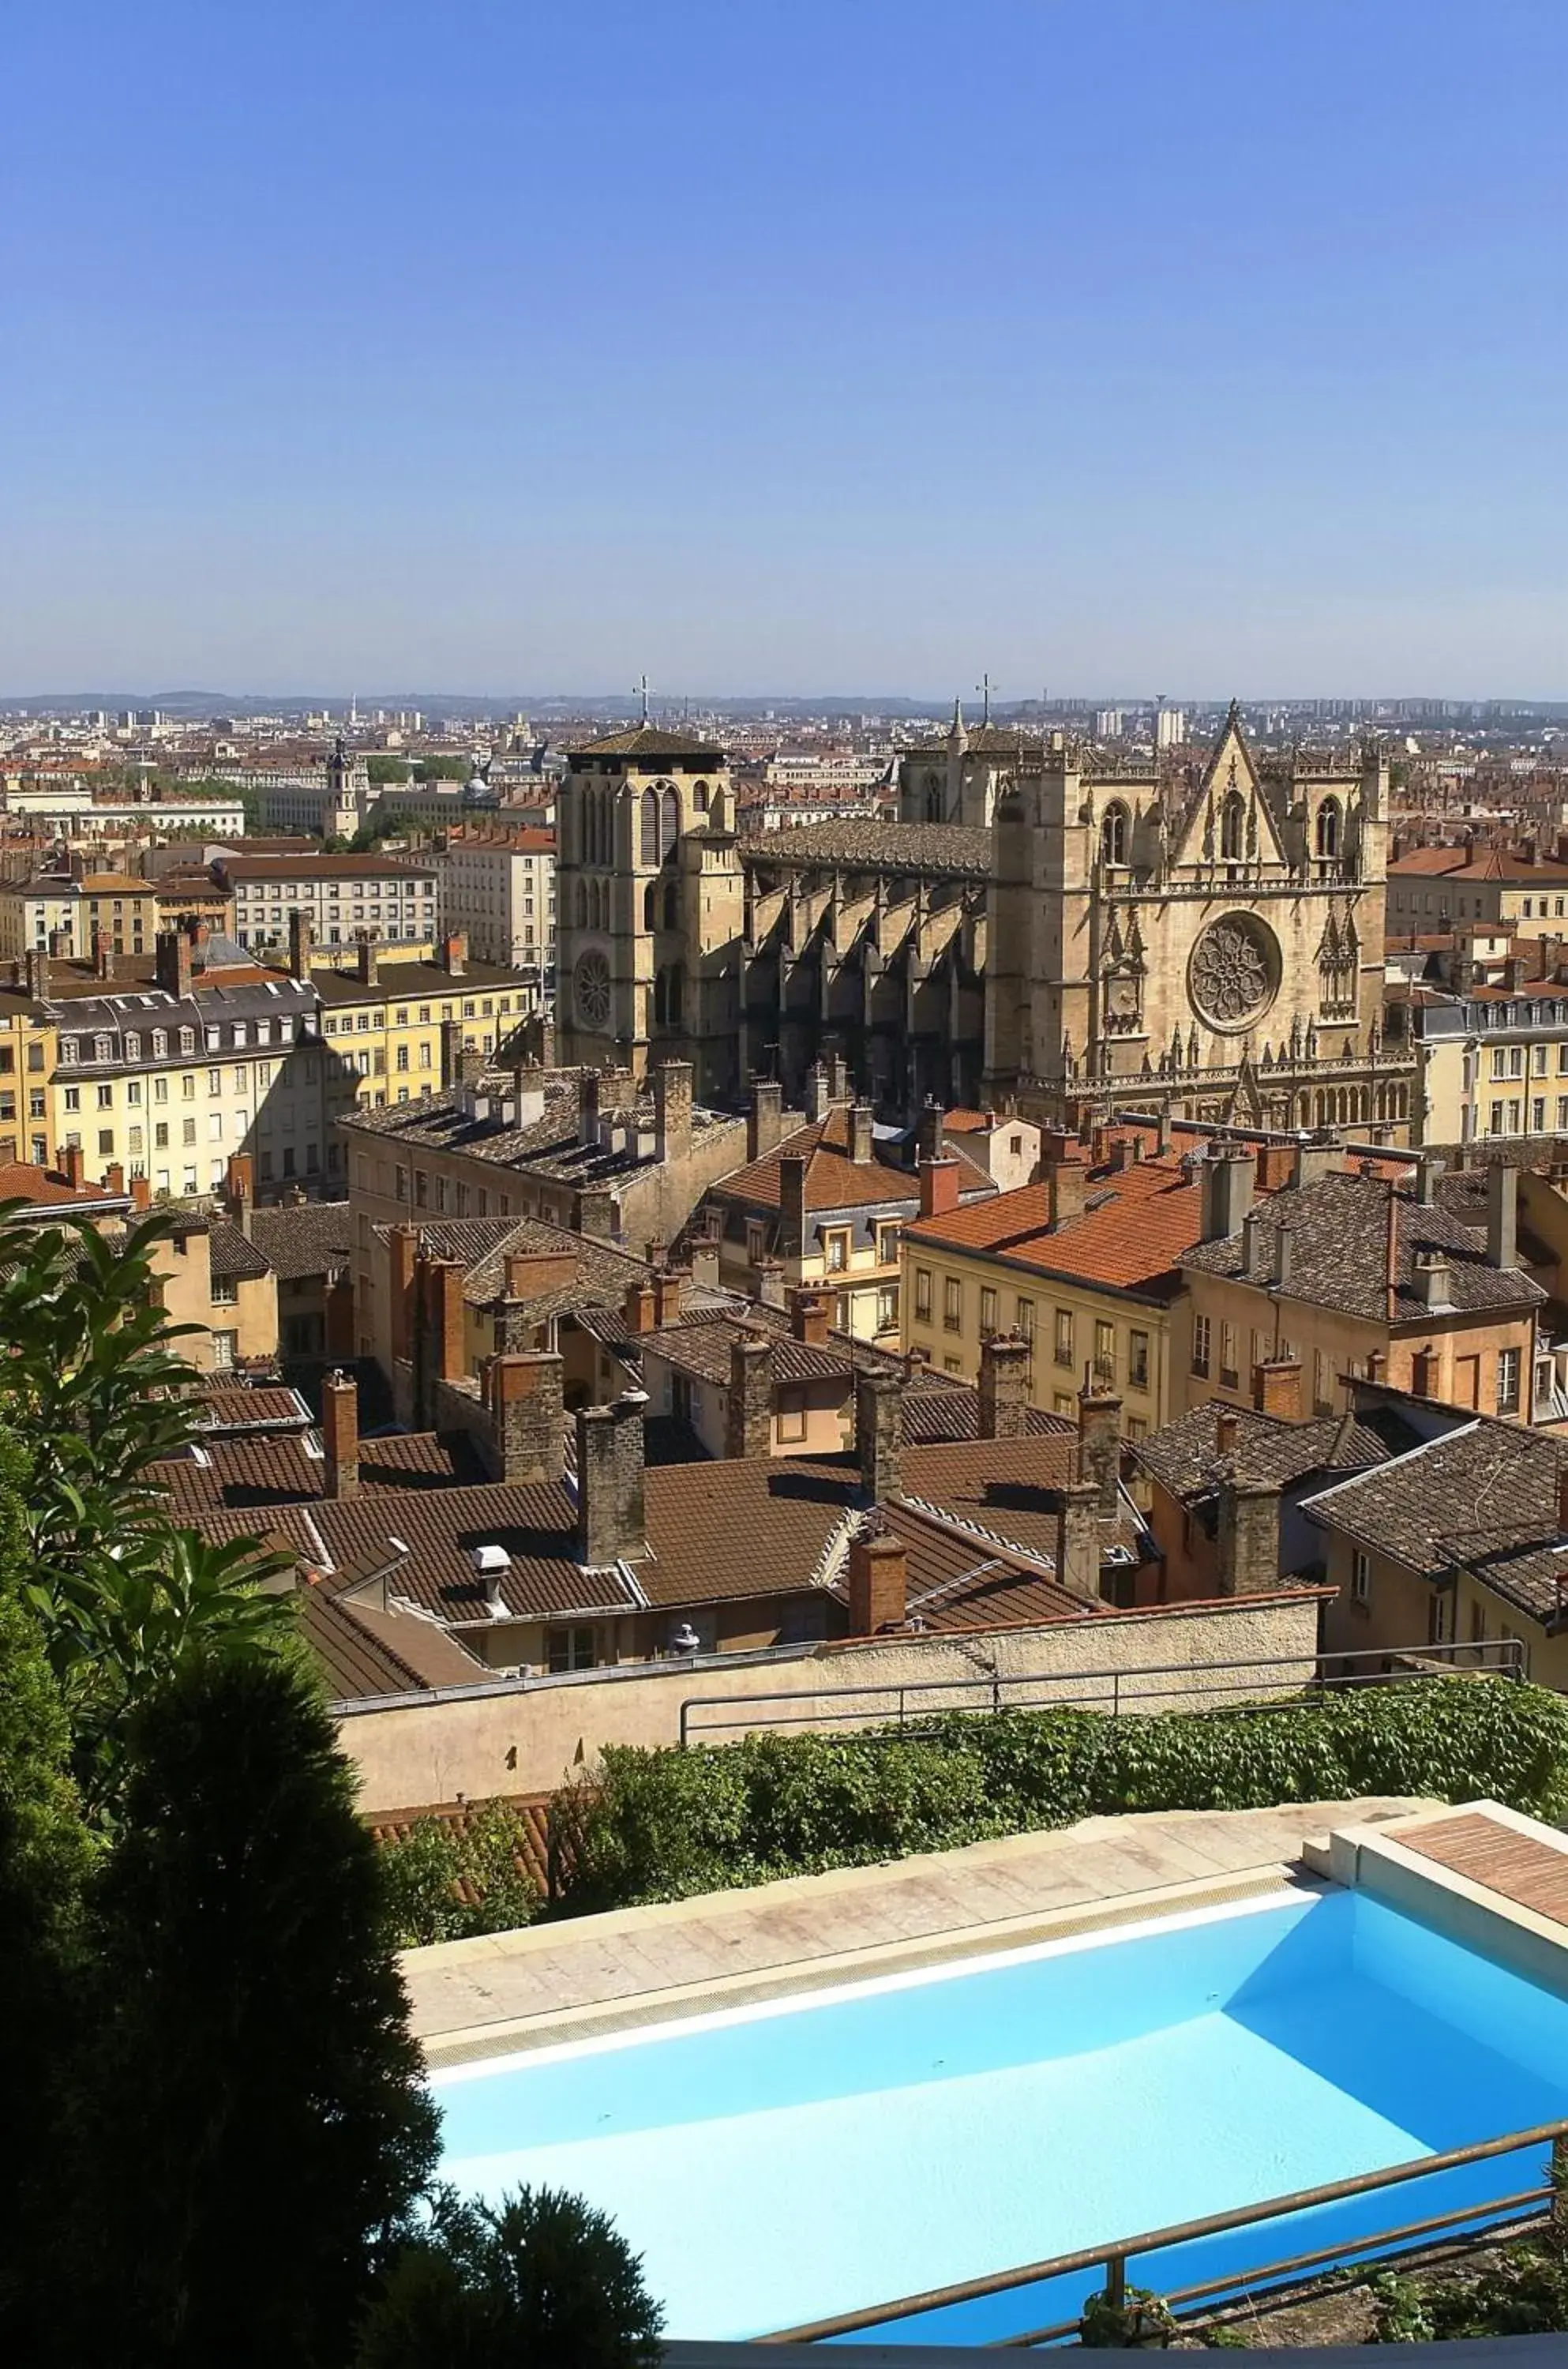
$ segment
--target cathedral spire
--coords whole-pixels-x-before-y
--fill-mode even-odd
[[[949,742],[965,746],[967,738],[962,712],[961,698],[955,696],[953,716],[948,736]]]

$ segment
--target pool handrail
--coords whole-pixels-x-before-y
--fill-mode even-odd
[[[1465,2207],[1417,2224],[1400,2225],[1362,2240],[1346,2239],[1313,2257],[1292,2257],[1177,2294],[1173,2299],[1194,2300],[1278,2275],[1309,2261],[1326,2262],[1464,2220],[1491,2219],[1522,2205],[1562,2198],[1568,2175],[1568,2118],[1494,2138],[1119,2239],[1095,2244],[1024,2265],[775,2332],[753,2340],[761,2344],[807,2343],[875,2330],[892,2321],[986,2298],[1084,2270],[1104,2269],[1106,2294],[1115,2305],[1125,2296],[1128,2262],[1175,2246],[1285,2217],[1441,2172],[1550,2144],[1553,2153],[1553,2180],[1548,2187]],[[1023,2348],[1045,2342],[1077,2327],[1076,2319],[991,2340],[987,2349]]]

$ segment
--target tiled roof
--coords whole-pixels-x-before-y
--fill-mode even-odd
[[[257,1280],[272,1272],[269,1260],[235,1223],[224,1218],[215,1218],[209,1221],[211,1273],[213,1279]]]
[[[125,1199],[87,1182],[74,1186],[61,1175],[39,1166],[13,1162],[0,1163],[0,1200],[24,1200],[38,1207],[77,1207],[100,1203],[115,1208]]]
[[[371,982],[361,981],[354,969],[340,970],[326,967],[312,967],[312,981],[324,1005],[332,1006],[384,1001],[389,997],[463,997],[480,990],[527,985],[522,974],[506,966],[468,960],[460,973],[452,973],[438,960],[395,959],[390,954],[381,956]]]
[[[291,1207],[258,1208],[252,1214],[250,1241],[280,1278],[287,1280],[330,1275],[348,1264],[351,1244],[350,1209],[347,1199],[340,1201],[312,1201]]]
[[[980,1204],[911,1223],[904,1230],[907,1243],[992,1253],[1040,1272],[1169,1299],[1180,1288],[1179,1264],[1201,1237],[1203,1198],[1200,1179],[1173,1160],[1147,1159],[1115,1173],[1107,1167],[1084,1172],[1084,1212],[1050,1231],[1050,1187],[1046,1183],[1023,1186]]]
[[[1505,1581],[1517,1591],[1512,1597],[1542,1618],[1555,1613],[1555,1574],[1568,1564],[1558,1526],[1558,1482],[1565,1444],[1551,1436],[1487,1417],[1478,1417],[1365,1475],[1337,1484],[1305,1500],[1312,1518],[1419,1574],[1433,1579],[1461,1565],[1506,1594]]]
[[[150,1477],[166,1490],[177,1510],[192,1511],[207,1506],[263,1508],[321,1500],[326,1487],[326,1468],[319,1435],[312,1430],[251,1437],[206,1437],[199,1459],[191,1455],[159,1461],[150,1468]],[[404,1493],[416,1489],[445,1488],[483,1479],[483,1469],[474,1450],[461,1436],[443,1441],[431,1434],[399,1434],[360,1440],[360,1483],[362,1491]]]
[[[323,1668],[334,1701],[369,1699],[483,1681],[488,1673],[438,1623],[420,1616],[342,1598],[324,1588],[312,1586],[300,1590],[296,1600],[300,1631]]]
[[[1387,1460],[1393,1449],[1373,1423],[1347,1415],[1294,1423],[1250,1410],[1207,1403],[1191,1409],[1131,1448],[1137,1463],[1173,1496],[1183,1501],[1212,1491],[1228,1470],[1243,1482],[1260,1482],[1283,1488],[1314,1471],[1359,1471]],[[1222,1455],[1218,1448],[1218,1422],[1221,1414],[1234,1424],[1234,1445]]]
[[[747,1332],[764,1339],[772,1354],[774,1381],[784,1385],[840,1378],[847,1383],[856,1368],[848,1343],[818,1345],[798,1341],[789,1332],[772,1332],[734,1320],[718,1320],[706,1322],[681,1323],[642,1337],[643,1352],[652,1351],[673,1368],[698,1379],[727,1386],[730,1379],[732,1345]]]
[[[848,1107],[835,1104],[821,1119],[808,1122],[785,1137],[775,1150],[722,1179],[709,1190],[712,1196],[773,1209],[780,1206],[780,1162],[786,1156],[802,1156],[807,1161],[805,1190],[807,1209],[828,1210],[886,1205],[890,1214],[919,1207],[920,1188],[917,1178],[906,1170],[887,1165],[876,1157],[857,1163],[851,1157]],[[961,1188],[967,1192],[992,1194],[991,1181],[970,1162]]]
[[[571,1495],[562,1484],[491,1485],[417,1492],[395,1499],[383,1494],[314,1506],[310,1514],[339,1573],[363,1574],[389,1568],[385,1585],[388,1599],[406,1598],[448,1622],[484,1622],[488,1579],[474,1569],[470,1551],[483,1545],[500,1545],[512,1556],[509,1567],[494,1579],[509,1615],[526,1619],[606,1610],[635,1612],[638,1595],[617,1569],[586,1570],[575,1561],[576,1516]]]
[[[607,1244],[535,1218],[492,1219],[420,1219],[416,1227],[421,1248],[430,1256],[458,1260],[464,1267],[464,1299],[471,1306],[486,1307],[505,1293],[507,1259],[511,1256],[570,1253],[577,1262],[576,1280],[526,1302],[532,1318],[541,1322],[555,1315],[620,1304],[630,1283],[647,1279],[650,1272],[645,1263]],[[387,1241],[395,1228],[378,1224],[373,1230],[379,1240]]]
[[[665,757],[687,757],[702,759],[717,768],[725,762],[723,752],[709,743],[643,722],[637,726],[611,732],[586,743],[576,743],[568,752],[570,760],[581,756],[624,756],[654,760]]]
[[[1053,1562],[1056,1550],[1058,1505],[1060,1492],[1077,1478],[1077,1436],[1060,1436],[970,1442],[905,1449],[901,1462],[902,1497],[932,1505],[978,1535]]]
[[[787,1459],[753,1458],[650,1470],[644,1480],[650,1554],[636,1565],[638,1579],[651,1603],[661,1607],[798,1593],[811,1585],[828,1549],[864,1502],[857,1466],[846,1458]]]
[[[1412,1284],[1417,1251],[1439,1252],[1450,1265],[1449,1303],[1461,1311],[1532,1307],[1546,1296],[1518,1267],[1500,1270],[1487,1264],[1471,1229],[1439,1205],[1425,1206],[1414,1195],[1376,1178],[1334,1174],[1278,1192],[1262,1211],[1257,1273],[1271,1277],[1276,1265],[1275,1230],[1281,1223],[1290,1227],[1290,1278],[1283,1296],[1378,1322],[1389,1321],[1389,1239],[1391,1196],[1396,1227],[1394,1322],[1423,1322],[1432,1311]],[[1194,1244],[1182,1260],[1187,1269],[1230,1277],[1243,1276],[1245,1237],[1241,1233],[1210,1242]]]
[[[940,1381],[922,1378],[908,1386],[902,1401],[905,1442],[912,1446],[950,1444],[979,1439],[979,1390],[975,1385],[954,1382],[944,1386]],[[1068,1416],[1032,1407],[1027,1412],[1027,1433],[1035,1436],[1076,1435],[1076,1425]]]
[[[986,879],[991,871],[991,835],[986,828],[845,818],[808,824],[765,834],[742,845],[743,862],[751,868],[824,866],[850,870]]]
[[[398,860],[364,853],[334,853],[315,850],[294,854],[225,854],[221,860],[224,875],[233,881],[280,883],[289,879],[326,879],[339,876],[360,878],[406,878],[412,873],[433,872],[438,868],[432,859]]]
[[[295,1390],[280,1387],[245,1388],[227,1377],[203,1377],[199,1394],[199,1429],[204,1434],[286,1431],[309,1429],[312,1420],[309,1406]]]
[[[1388,865],[1388,878],[1395,882],[1403,877],[1455,877],[1459,886],[1490,880],[1562,888],[1568,882],[1568,867],[1548,860],[1530,861],[1513,850],[1477,849],[1468,853],[1463,846],[1415,848]]]
[[[1104,1612],[1031,1564],[934,1522],[906,1505],[896,1504],[886,1511],[887,1527],[906,1547],[908,1562],[907,1616],[929,1631],[941,1633],[1068,1620],[1081,1622],[1104,1618]]]

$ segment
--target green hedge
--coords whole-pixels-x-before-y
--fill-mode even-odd
[[[1092,1814],[1175,1809],[1237,1809],[1383,1793],[1460,1800],[1488,1795],[1555,1823],[1568,1816],[1568,1699],[1499,1678],[1454,1677],[1376,1687],[1285,1705],[1121,1719],[1070,1710],[948,1718],[919,1732],[766,1734],[724,1745],[681,1750],[607,1746],[598,1773],[558,1792],[551,1809],[559,1911],[582,1913],[889,1859],[1067,1823]]]
[[[478,1804],[461,1826],[438,1818],[420,1819],[406,1836],[383,1845],[381,1856],[384,1896],[395,1947],[407,1948],[514,1928],[530,1923],[541,1906],[537,1888],[526,1867],[527,1833],[521,1814],[510,1803],[498,1800]]]

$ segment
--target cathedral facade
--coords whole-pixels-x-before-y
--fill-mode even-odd
[[[970,733],[957,710],[946,740],[910,752],[901,763],[898,821],[820,823],[740,841],[723,754],[646,725],[575,751],[559,799],[557,1045],[565,1060],[644,1070],[659,1058],[690,1059],[699,1097],[720,1102],[742,1094],[752,1073],[777,1076],[795,1097],[818,1058],[842,1055],[861,1092],[891,1116],[913,1116],[926,1100],[990,1103],[1049,1121],[1163,1105],[1179,1116],[1281,1128],[1338,1125],[1408,1139],[1413,1067],[1381,1040],[1388,772],[1375,753],[1354,770],[1301,762],[1259,767],[1233,708],[1205,765],[1157,772],[1087,772],[1059,736],[1042,743],[988,721]]]

